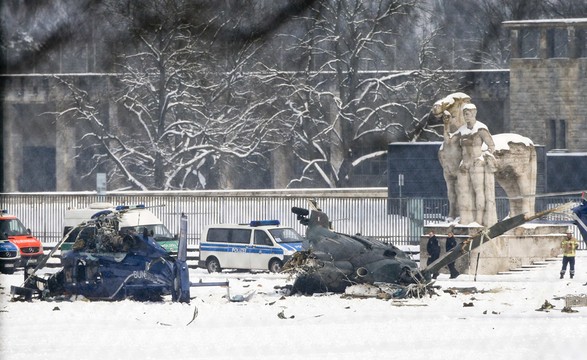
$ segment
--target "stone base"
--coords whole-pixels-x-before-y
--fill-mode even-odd
[[[509,231],[502,235],[482,245],[468,254],[458,259],[455,264],[458,271],[462,274],[469,274],[492,275],[517,268],[550,258],[556,257],[561,254],[560,244],[565,235],[568,225],[536,224],[526,224]],[[445,252],[446,235],[450,225],[435,224],[435,225],[425,227],[425,232],[434,231],[439,241],[441,248],[441,258]],[[481,227],[456,226],[453,230],[458,243],[481,230]],[[420,267],[425,269],[428,256],[426,248],[428,235],[422,235],[420,243]],[[448,273],[448,268],[444,267],[439,273]]]

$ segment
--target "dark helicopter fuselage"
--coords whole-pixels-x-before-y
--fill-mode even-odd
[[[327,292],[344,292],[347,286],[362,283],[373,284],[379,282],[405,285],[415,283],[420,276],[417,263],[401,250],[394,246],[365,236],[341,234],[329,229],[329,223],[327,215],[320,211],[295,208],[291,210],[297,214],[301,223],[308,226],[302,254],[296,258],[305,257],[304,270],[297,278],[294,284],[294,289],[304,293]]]

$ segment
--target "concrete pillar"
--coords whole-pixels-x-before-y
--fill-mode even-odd
[[[294,175],[292,167],[290,164],[292,164],[293,156],[291,148],[286,146],[283,146],[271,152],[272,180],[272,185],[274,189],[282,189],[286,188],[289,183],[289,181],[293,179]]]
[[[3,191],[8,192],[14,192],[18,191],[18,179],[22,171],[23,162],[22,159],[22,147],[23,141],[21,132],[16,131],[15,120],[17,117],[15,105],[6,103],[4,107],[3,119],[4,125],[3,151],[4,155],[3,159],[4,177]]]
[[[510,32],[511,52],[511,58],[521,58],[520,47],[519,30],[517,29],[512,29]]]
[[[571,26],[567,28],[568,53],[568,57],[572,59],[578,57],[577,44],[575,30],[575,28]]]
[[[76,177],[75,154],[75,128],[68,125],[66,119],[62,118],[56,118],[56,141],[55,146],[56,160],[56,191],[72,191],[72,180],[75,175]]]
[[[541,29],[540,30],[539,37],[539,41],[538,58],[543,59],[549,58],[548,57],[548,33],[547,29],[543,28]]]

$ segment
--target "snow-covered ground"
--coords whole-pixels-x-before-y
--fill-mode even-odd
[[[397,301],[371,298],[348,298],[335,294],[320,296],[283,296],[281,288],[293,281],[285,276],[265,273],[226,273],[210,275],[203,270],[190,270],[191,282],[229,280],[231,295],[244,294],[254,289],[255,293],[247,302],[228,302],[225,289],[218,287],[198,287],[191,290],[192,300],[189,305],[169,302],[145,303],[132,301],[108,302],[69,301],[55,302],[10,302],[10,285],[21,285],[22,271],[12,275],[0,275],[0,359],[101,359],[304,359],[576,359],[585,358],[585,341],[587,337],[587,307],[573,307],[574,313],[562,312],[566,295],[587,294],[587,251],[579,251],[575,279],[559,279],[560,261],[553,261],[544,268],[509,275],[479,276],[462,275],[454,281],[442,274],[437,281],[438,296]],[[546,301],[555,306],[550,311],[538,311]],[[455,294],[446,291],[452,288],[463,289]]]

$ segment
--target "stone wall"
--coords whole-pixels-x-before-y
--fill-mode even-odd
[[[549,129],[551,120],[557,121],[566,120],[566,148],[570,151],[587,151],[587,96],[587,58],[578,58],[574,59],[562,58],[538,59],[515,58],[511,60],[510,81],[510,115],[512,132],[521,134],[530,138],[537,144],[545,145],[549,151],[553,143],[552,134]]]

